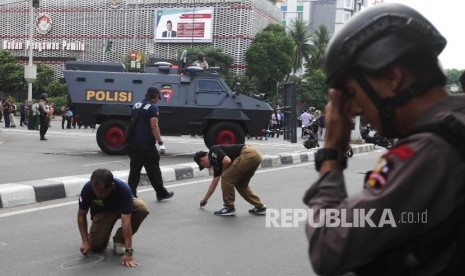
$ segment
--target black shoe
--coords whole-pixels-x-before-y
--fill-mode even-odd
[[[235,209],[225,207],[220,210],[214,212],[214,215],[221,216],[232,216],[236,215],[236,213]]]
[[[45,141],[48,140],[47,138],[43,137],[42,137],[39,139]]]
[[[259,207],[261,208],[256,207],[254,208],[249,210],[250,215],[251,214],[258,215],[265,215],[266,213],[266,207]]]
[[[160,196],[162,197],[157,196],[157,201],[160,201],[168,199],[173,197],[174,196],[174,192],[170,191],[172,192],[167,192],[169,193],[164,196]]]

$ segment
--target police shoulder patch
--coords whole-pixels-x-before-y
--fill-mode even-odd
[[[381,157],[378,162],[374,170],[370,173],[366,182],[367,187],[369,188],[376,189],[380,189],[384,188],[387,184],[388,175],[390,171],[392,168],[392,166],[388,160],[383,157]]]
[[[396,156],[402,161],[404,161],[408,159],[414,155],[415,153],[415,151],[409,146],[404,144],[394,148],[388,151],[385,155],[392,155]]]

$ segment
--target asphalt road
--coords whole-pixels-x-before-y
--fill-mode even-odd
[[[0,169],[1,175],[0,184],[13,183],[38,179],[76,175],[89,174],[96,168],[103,167],[113,170],[129,170],[129,159],[127,155],[115,156],[107,155],[101,151],[96,142],[96,130],[90,129],[61,129],[61,121],[54,120],[47,134],[48,141],[40,141],[38,131],[29,130],[25,127],[9,128],[0,127]],[[193,162],[193,154],[199,150],[207,150],[201,137],[193,138],[189,136],[163,136],[167,152],[159,162],[163,166]],[[300,137],[297,143],[292,144],[280,138],[271,138],[267,141],[263,140],[250,139],[245,142],[253,145],[264,154],[275,155],[281,153],[308,151],[303,147]]]
[[[141,187],[139,194],[149,205],[150,213],[133,240],[135,252],[134,256],[140,266],[133,269],[126,268],[120,265],[120,257],[114,256],[110,247],[105,252],[93,253],[87,258],[83,258],[79,253],[80,239],[76,221],[77,207],[77,198],[72,198],[2,210],[0,208],[0,254],[2,258],[0,269],[2,275],[166,275],[237,275],[241,276],[256,275],[314,275],[307,257],[307,242],[304,232],[304,224],[300,223],[293,227],[266,227],[266,217],[249,215],[247,211],[251,207],[238,194],[236,198],[236,209],[238,213],[236,217],[218,217],[211,214],[222,206],[221,193],[219,187],[204,209],[199,208],[199,202],[207,190],[210,178],[204,178],[195,180],[177,182],[168,186],[176,194],[172,200],[160,203],[155,201],[155,195],[152,188]],[[259,170],[252,180],[251,185],[270,210],[299,209],[305,208],[302,199],[303,193],[317,177],[311,162],[302,164]],[[349,194],[360,191],[365,170],[373,167],[381,152],[375,151],[370,153],[357,155],[350,159],[349,167],[345,172]],[[62,169],[57,165],[56,170]]]

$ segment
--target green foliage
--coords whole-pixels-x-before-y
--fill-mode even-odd
[[[328,94],[327,96],[328,87],[326,84],[325,79],[326,77],[322,69],[317,69],[307,73],[299,80],[301,81],[296,81],[298,88],[297,87],[298,100],[302,105],[308,107],[313,106],[322,111],[326,105],[328,101]]]
[[[324,25],[320,25],[312,37],[312,41],[310,58],[306,65],[307,72],[314,70],[324,69],[324,57],[325,51],[330,39],[330,36],[327,27]]]
[[[293,19],[290,23],[290,29],[288,33],[291,38],[294,42],[295,46],[294,50],[294,54],[292,62],[292,66],[294,73],[301,69],[303,65],[303,61],[308,62],[312,52],[312,47],[309,43],[310,39],[311,41],[310,26],[302,19]]]
[[[43,88],[44,92],[50,97],[67,97],[68,91],[67,86],[64,84],[62,84],[57,81],[52,81]]]
[[[131,57],[130,53],[127,54],[122,56],[122,63],[125,65],[127,72],[140,72],[144,70],[143,66],[142,66],[145,62],[145,56],[141,54],[142,57],[140,62],[141,64],[140,68],[131,67]]]
[[[448,69],[447,71],[446,69],[447,81],[447,88],[451,88],[449,87],[454,84],[459,86],[459,92],[463,93],[464,92],[462,87],[461,86],[459,79],[461,75],[465,70],[452,69]]]
[[[35,64],[37,65],[37,79],[34,81],[33,86],[33,90],[32,97],[36,99],[40,98],[40,94],[45,93],[46,93],[45,88],[54,81],[54,71],[49,67],[39,62],[39,63]]]
[[[61,107],[67,103],[67,97],[66,95],[64,96],[54,97],[50,97],[47,99],[49,103],[54,103],[54,114],[57,115],[61,115]]]
[[[4,92],[5,94],[10,95],[16,98],[27,89],[26,82],[24,78],[24,67],[17,63],[16,59],[7,51],[0,51],[0,91]]]
[[[247,95],[251,95],[256,94],[256,80],[252,77],[244,76],[240,76],[231,74],[225,78],[225,80],[229,87],[230,87],[234,92],[235,90],[236,83],[240,83],[241,89],[241,93]]]
[[[273,98],[277,97],[277,83],[283,80],[285,76],[291,72],[292,68],[292,62],[294,55],[294,43],[290,37],[286,33],[283,27],[277,24],[269,24],[262,32],[257,33],[251,45],[246,52],[246,59],[248,66],[247,75],[257,79],[257,91],[260,93],[265,93],[268,97]]]
[[[187,48],[187,57],[186,66],[190,66],[197,61],[197,56],[199,52],[203,52],[205,55],[205,59],[208,63],[210,67],[220,67],[219,71],[220,75],[226,78],[227,76],[231,75],[230,69],[234,61],[234,59],[231,55],[224,53],[223,49],[216,47],[196,47],[192,48]],[[177,54],[180,59],[182,51]]]

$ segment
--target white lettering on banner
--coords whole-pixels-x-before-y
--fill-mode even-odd
[[[61,41],[63,43],[50,41],[44,42],[35,42],[32,44],[33,50],[41,51],[50,50],[56,50],[77,51],[85,51],[86,47],[85,43],[80,41]],[[4,50],[21,50],[25,49],[28,50],[31,44],[27,39],[25,43],[13,40],[3,40],[2,46]]]
[[[22,50],[23,48],[23,43],[21,42],[4,40],[3,43],[3,49],[6,50]]]

